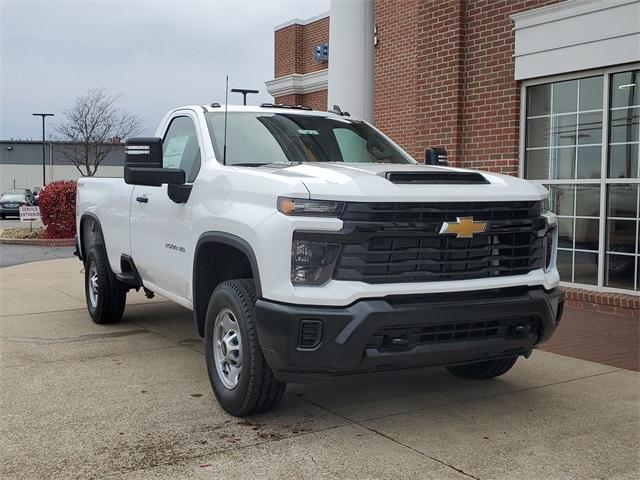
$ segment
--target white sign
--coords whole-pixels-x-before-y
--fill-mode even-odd
[[[23,222],[37,221],[41,218],[40,214],[40,210],[38,206],[22,206],[19,208],[20,216],[20,221]]]

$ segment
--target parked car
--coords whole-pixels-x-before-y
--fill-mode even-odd
[[[213,391],[222,407],[238,417],[268,410],[281,400],[287,382],[307,381],[335,375],[423,366],[440,366],[465,379],[487,379],[504,374],[551,336],[561,318],[563,301],[556,264],[556,216],[547,210],[548,192],[541,186],[511,176],[446,167],[443,149],[430,149],[425,159],[430,165],[420,165],[374,126],[339,111],[322,112],[295,106],[223,107],[217,105],[180,107],[167,113],[153,138],[135,138],[127,140],[124,179],[86,177],[78,181],[77,214],[77,253],[84,263],[86,302],[92,320],[102,325],[122,318],[128,289],[143,289],[151,297],[155,292],[193,311],[197,330],[204,338],[206,364]]]
[[[26,189],[14,189],[3,193],[0,197],[0,218],[4,219],[8,216],[20,216],[19,208],[24,205],[31,205],[32,201],[28,193],[30,191]]]

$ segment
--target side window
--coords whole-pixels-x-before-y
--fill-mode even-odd
[[[181,116],[173,119],[165,135],[163,143],[163,168],[179,168],[185,171],[186,181],[190,183],[194,181],[199,171],[201,163],[200,149],[198,143],[196,131],[192,121],[189,117]]]

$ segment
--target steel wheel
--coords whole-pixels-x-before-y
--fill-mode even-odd
[[[220,379],[226,387],[231,390],[237,386],[241,374],[242,362],[242,342],[240,329],[234,314],[229,308],[223,308],[216,317],[213,332],[213,337],[214,359],[217,371]]]
[[[98,302],[99,289],[98,274],[97,268],[95,260],[92,260],[89,266],[88,285],[88,291],[90,303],[93,308],[97,308]]]

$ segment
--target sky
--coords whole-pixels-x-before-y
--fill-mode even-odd
[[[116,105],[142,118],[143,135],[152,135],[163,115],[171,108],[187,104],[224,103],[225,75],[229,74],[229,88],[258,88],[261,94],[248,97],[251,103],[268,102],[274,100],[266,91],[264,82],[273,78],[273,57],[274,27],[293,18],[307,18],[329,11],[329,0],[175,0],[171,1],[157,0],[0,0],[0,139],[41,139],[41,118],[31,116],[33,112],[53,113],[57,116],[46,120],[52,126],[63,119],[63,111],[72,106],[75,98],[96,87],[104,87],[109,94],[123,94]],[[241,103],[241,94],[230,94],[229,103]]]

